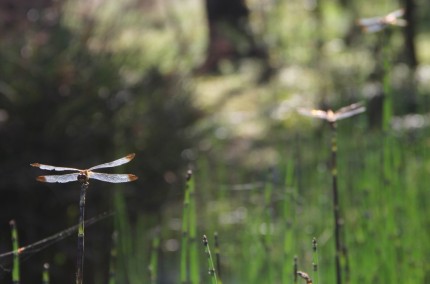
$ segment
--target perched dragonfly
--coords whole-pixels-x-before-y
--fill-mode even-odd
[[[365,111],[365,107],[360,103],[356,103],[342,108],[335,112],[331,110],[324,111],[322,110],[315,110],[299,109],[298,112],[303,115],[314,117],[326,120],[331,123],[350,117],[363,112]]]
[[[404,9],[400,9],[381,17],[379,17],[360,19],[356,22],[362,29],[364,32],[368,32],[370,33],[374,32],[378,32],[384,29],[388,26],[390,25],[395,26],[402,26],[402,27],[407,25],[407,21],[400,18],[405,15],[404,14]]]
[[[127,163],[135,157],[134,153],[126,156],[122,158],[115,160],[111,162],[101,164],[84,170],[75,168],[64,167],[60,167],[36,163],[32,163],[31,166],[40,168],[44,170],[61,171],[75,171],[75,173],[66,174],[60,175],[52,175],[38,176],[36,179],[41,182],[56,183],[64,183],[71,182],[75,181],[86,182],[90,179],[94,179],[106,182],[115,183],[121,183],[133,181],[137,179],[138,177],[132,174],[111,174],[94,172],[93,170],[98,169],[114,167]]]

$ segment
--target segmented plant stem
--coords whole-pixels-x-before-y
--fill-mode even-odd
[[[336,279],[336,284],[342,284],[342,278],[341,263],[340,259],[342,251],[341,242],[340,238],[341,222],[340,210],[338,189],[337,178],[337,137],[336,122],[331,122],[330,125],[332,129],[331,150],[331,160],[332,186],[333,207],[334,221],[334,225],[335,247],[336,250],[335,255]]]
[[[86,181],[81,182],[80,203],[79,202],[80,208],[79,224],[78,235],[77,256],[76,277],[76,284],[82,284],[83,282],[84,255],[84,244],[85,218],[85,206],[86,190],[88,189],[89,183]]]
[[[190,280],[192,284],[196,284],[200,283],[199,263],[198,254],[199,256],[199,251],[196,238],[197,238],[196,232],[197,226],[196,204],[195,185],[194,178],[191,171],[188,172],[189,177],[187,185],[189,189],[189,212],[188,210],[189,216],[189,248],[190,260],[189,258],[190,264]]]
[[[17,223],[13,220],[10,221],[11,231],[11,235],[13,251],[13,258],[12,279],[12,283],[16,284],[20,283],[20,277],[19,256],[19,249],[18,234],[16,224]]]
[[[315,283],[316,284],[318,284],[319,275],[318,258],[317,242],[316,238],[313,238],[312,242],[313,256],[313,276]]]
[[[203,244],[205,248],[205,253],[207,254],[208,264],[209,269],[208,272],[211,277],[211,280],[212,284],[217,284],[217,277],[213,261],[211,254],[210,249],[206,235],[203,235]]]
[[[192,172],[188,171],[186,179],[187,183],[185,189],[185,194],[183,204],[182,227],[181,250],[180,276],[180,283],[184,284],[189,282],[188,265],[188,249],[189,227],[189,212],[190,194],[189,185],[188,183],[192,176]]]

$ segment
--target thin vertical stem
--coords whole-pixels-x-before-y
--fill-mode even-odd
[[[81,182],[80,203],[79,202],[80,208],[79,224],[78,235],[77,256],[76,277],[76,284],[82,284],[83,282],[84,255],[84,243],[85,217],[85,205],[86,191],[88,188],[89,184],[87,180]]]
[[[197,218],[196,205],[195,184],[194,177],[191,176],[191,171],[189,171],[190,178],[187,185],[189,189],[189,212],[188,210],[189,216],[189,242],[190,264],[190,279],[191,283],[196,284],[200,283],[199,262],[198,256],[199,252],[197,244]]]
[[[298,257],[296,256],[294,256],[293,271],[293,282],[296,283],[297,283],[298,277],[297,278],[298,273],[297,275],[298,269]]]
[[[11,235],[13,251],[13,261],[12,276],[12,280],[13,284],[19,284],[20,282],[20,275],[19,254],[19,249],[18,234],[16,224],[17,223],[13,220],[10,221],[11,231]]]
[[[49,263],[45,263],[43,266],[42,283],[44,284],[48,284],[50,283],[49,268]]]
[[[313,238],[312,242],[313,254],[313,276],[315,284],[318,284],[319,278],[319,269],[318,265],[319,260],[317,246],[317,242],[316,238]]]
[[[335,253],[336,281],[337,284],[342,284],[342,277],[340,257],[342,252],[340,236],[341,223],[340,210],[338,189],[337,178],[337,139],[336,122],[331,122],[330,125],[332,129],[331,150],[331,161],[332,169],[331,167],[332,179],[333,208],[334,220],[334,225],[335,247],[336,251]]]
[[[190,195],[189,186],[188,182],[189,182],[192,176],[192,171],[190,170],[187,174],[186,178],[187,182],[185,190],[185,194],[183,204],[182,227],[181,251],[180,275],[180,284],[184,284],[189,282],[188,263],[188,255],[189,223],[189,211]]]
[[[220,283],[222,283],[221,276],[221,259],[220,252],[219,237],[217,232],[214,233],[214,237],[215,243],[214,241],[215,249],[216,265],[216,269],[218,277]]]
[[[160,237],[157,229],[157,232],[152,241],[152,245],[150,259],[150,265],[149,269],[150,277],[150,283],[157,283],[157,279],[158,273],[157,275],[158,267],[158,254],[160,243]]]
[[[110,258],[109,275],[109,279],[108,283],[111,284],[115,284],[116,282],[116,266],[117,254],[118,236],[118,232],[116,231],[115,230],[112,234],[112,241],[110,253]]]
[[[217,273],[216,273],[213,261],[210,250],[207,237],[205,236],[207,235],[203,235],[203,244],[205,248],[205,251],[207,255],[209,271],[209,275],[210,275],[212,280],[212,284],[217,284]]]

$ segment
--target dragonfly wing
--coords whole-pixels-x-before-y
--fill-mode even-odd
[[[138,177],[134,175],[130,174],[110,174],[102,173],[90,172],[89,174],[89,178],[95,179],[106,182],[115,183],[121,183],[133,181],[137,179]]]
[[[364,106],[362,106],[355,109],[351,110],[347,112],[340,113],[336,113],[336,120],[340,120],[343,119],[356,115],[360,113],[365,112],[365,110],[366,110]]]
[[[383,19],[382,17],[376,17],[372,18],[365,18],[357,20],[358,25],[363,27],[368,26],[375,25],[381,23]]]
[[[387,20],[389,20],[402,17],[403,16],[404,16],[405,9],[404,11],[404,9],[401,9],[394,11],[386,15],[385,18]]]
[[[91,167],[89,170],[93,170],[96,169],[113,167],[121,165],[127,163],[132,160],[135,156],[135,154],[133,153],[124,157],[111,162],[106,163]]]
[[[355,103],[341,108],[336,111],[336,114],[339,114],[351,111],[355,109],[357,109],[363,106],[363,105],[360,101],[359,103]]]
[[[80,171],[80,169],[65,167],[59,167],[55,166],[47,165],[36,163],[32,163],[31,166],[40,168],[41,169],[45,170],[60,171]]]
[[[71,173],[73,174],[57,175],[52,175],[40,176],[36,178],[37,180],[41,182],[56,183],[65,183],[69,182],[78,181],[78,179],[79,173]]]

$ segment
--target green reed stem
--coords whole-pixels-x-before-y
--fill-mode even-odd
[[[154,283],[153,284],[157,283],[158,278],[157,280],[158,273],[157,275],[158,267],[158,253],[160,245],[160,238],[158,232],[157,235],[153,238],[152,242],[152,246],[150,258],[149,275],[150,273],[150,283]]]
[[[206,235],[203,235],[203,244],[205,248],[205,252],[207,256],[208,261],[208,265],[209,269],[208,272],[211,277],[211,280],[212,284],[217,284],[217,273],[216,273],[213,261],[211,254],[210,249]]]
[[[338,189],[337,174],[337,131],[336,122],[329,122],[332,129],[331,150],[331,160],[332,188],[333,207],[334,223],[335,249],[336,250],[335,255],[336,279],[336,284],[342,284],[342,276],[341,263],[340,258],[342,253],[341,236],[341,221],[339,199]]]
[[[85,205],[86,191],[89,185],[88,181],[82,181],[81,184],[80,201],[79,206],[80,204],[80,211],[79,222],[78,237],[77,254],[76,277],[76,284],[82,284],[83,282],[84,255],[84,246],[85,218]]]
[[[180,283],[184,284],[189,283],[188,264],[188,247],[189,241],[188,243],[189,233],[189,227],[190,219],[189,221],[190,194],[189,183],[192,176],[192,172],[193,171],[189,170],[186,177],[187,183],[185,189],[185,194],[183,202],[182,226],[181,250],[180,255],[181,253],[180,274]]]
[[[45,263],[43,266],[42,281],[43,284],[49,284],[50,282],[49,267],[49,263]]]
[[[272,205],[273,183],[273,170],[270,170],[269,174],[269,178],[267,179],[266,184],[264,189],[265,203],[265,218],[264,222],[266,226],[266,229],[264,237],[264,244],[266,255],[266,260],[267,270],[266,279],[268,283],[273,283],[273,267],[275,267],[271,264],[272,250],[272,209],[273,211]]]
[[[197,221],[196,204],[195,183],[194,178],[190,175],[193,173],[189,172],[190,177],[188,181],[189,195],[190,200],[189,201],[189,246],[190,260],[189,258],[190,264],[190,282],[196,284],[200,283],[199,262],[198,255],[199,257],[199,251],[196,239]]]
[[[313,238],[312,242],[313,256],[313,277],[315,284],[318,284],[319,278],[319,260],[317,246],[318,246],[316,238]]]
[[[289,283],[291,280],[291,268],[290,264],[291,258],[291,252],[294,245],[293,243],[294,235],[293,237],[294,211],[294,202],[296,199],[295,185],[294,170],[293,159],[289,159],[286,166],[286,170],[284,184],[284,191],[285,197],[283,201],[283,210],[284,230],[283,255],[282,283]]]
[[[118,232],[116,231],[115,230],[112,234],[112,240],[110,254],[109,276],[108,284],[115,284],[116,282],[116,266],[117,256],[118,236]]]
[[[295,283],[296,284],[298,280],[297,274],[298,270],[298,257],[296,256],[294,256],[293,267],[293,283]]]
[[[217,232],[214,233],[214,238],[215,242],[214,243],[215,247],[214,247],[216,262],[216,269],[219,282],[220,283],[222,283],[221,276],[221,258],[219,241],[219,237]]]
[[[20,283],[20,273],[19,252],[19,245],[17,228],[16,224],[17,223],[13,220],[10,221],[11,230],[11,234],[13,253],[13,258],[12,279],[12,283],[16,284]]]

